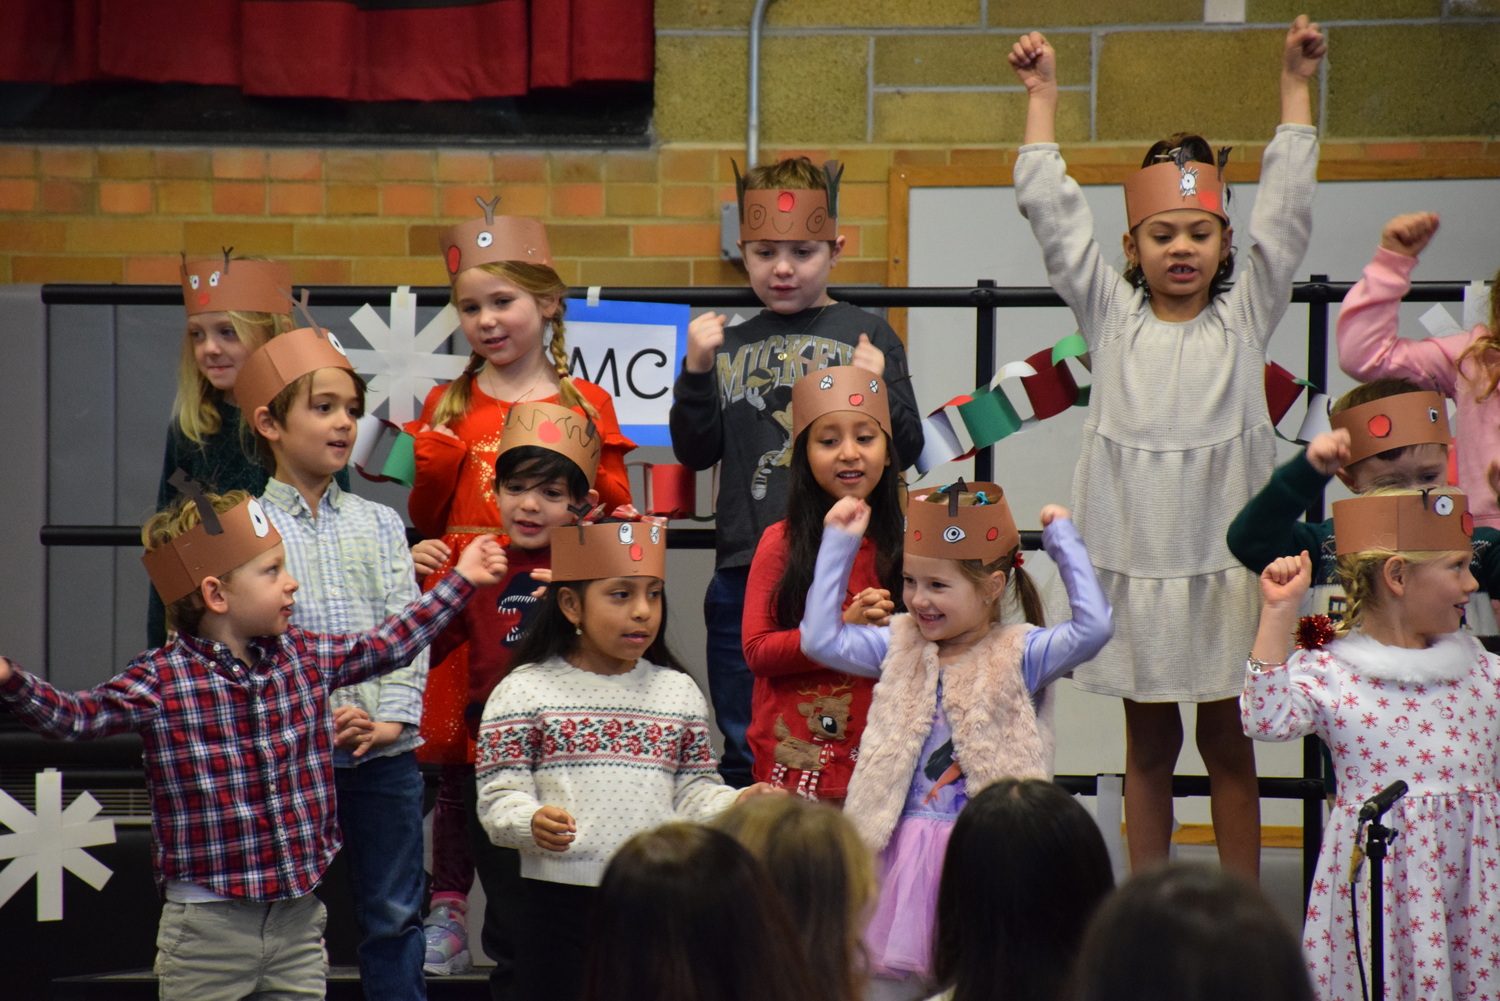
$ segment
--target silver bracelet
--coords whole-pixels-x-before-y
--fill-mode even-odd
[[[1258,674],[1268,673],[1269,669],[1284,667],[1286,663],[1285,661],[1277,662],[1266,662],[1254,657],[1253,652],[1247,656],[1247,668],[1250,672]]]

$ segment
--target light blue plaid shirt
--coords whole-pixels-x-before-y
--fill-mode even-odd
[[[297,489],[271,477],[261,498],[265,512],[284,540],[288,570],[298,583],[292,622],[300,628],[318,634],[358,633],[372,629],[420,595],[402,520],[393,509],[342,490],[331,482],[315,516]],[[415,749],[421,741],[417,734],[429,656],[424,649],[405,667],[378,678],[333,691],[329,710],[350,704],[362,708],[372,720],[404,723],[404,734],[393,743],[356,760],[348,750],[335,750],[334,762],[339,768],[355,765],[366,758],[390,756]]]

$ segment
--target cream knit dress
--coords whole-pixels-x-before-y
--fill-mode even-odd
[[[1068,175],[1055,143],[1022,146],[1013,172],[1017,201],[1041,246],[1052,285],[1073,310],[1090,350],[1093,386],[1074,483],[1074,515],[1115,616],[1115,637],[1094,660],[1076,669],[1074,678],[1084,690],[1146,702],[1206,702],[1238,696],[1259,613],[1258,580],[1231,555],[1224,540],[1229,522],[1272,473],[1276,450],[1262,385],[1266,345],[1284,311],[1309,238],[1317,156],[1316,130],[1310,126],[1282,125],[1264,153],[1259,189],[1232,289],[1187,323],[1157,320],[1147,300],[1106,263],[1093,236],[1093,219],[1079,186]]]

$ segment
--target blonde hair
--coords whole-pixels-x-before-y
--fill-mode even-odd
[[[224,401],[224,394],[210,383],[197,366],[191,336],[185,331],[179,360],[178,387],[173,406],[172,419],[187,439],[198,444],[219,431],[221,424],[217,403]],[[258,312],[229,311],[228,315],[238,338],[252,352],[273,337],[293,329],[293,320],[291,314],[274,314]]]
[[[556,309],[550,319],[552,335],[548,349],[560,384],[559,399],[563,406],[580,408],[590,419],[598,420],[598,413],[577,388],[570,375],[565,339],[565,298],[568,287],[550,266],[514,261],[503,261],[477,265],[477,269],[500,278],[528,293],[534,300],[555,300]],[[472,404],[472,390],[475,379],[486,363],[484,357],[472,351],[462,374],[449,384],[440,398],[430,422],[433,426],[449,424],[467,414]]]
[[[197,504],[183,496],[174,506],[156,513],[142,529],[142,542],[147,552],[155,551],[198,525],[201,520]],[[183,634],[196,636],[206,609],[200,589],[196,589],[188,595],[165,606],[167,629]],[[205,495],[217,513],[224,513],[250,498],[246,491],[236,490],[220,495],[209,493]],[[216,576],[222,581],[228,581],[234,570]]]
[[[1379,548],[1338,555],[1335,566],[1347,600],[1343,620],[1336,625],[1337,635],[1346,635],[1358,627],[1368,611],[1382,606],[1382,593],[1378,585],[1385,565],[1392,558],[1399,557],[1409,565],[1417,566],[1436,561],[1447,555],[1451,551],[1399,551]],[[1433,494],[1464,494],[1457,487],[1440,487],[1425,491],[1381,486],[1368,492],[1363,497],[1390,495]]]
[[[1475,341],[1458,357],[1457,366],[1462,373],[1464,362],[1472,357],[1478,370],[1477,377],[1469,381],[1476,389],[1482,382],[1487,384],[1481,393],[1477,394],[1476,401],[1483,401],[1495,393],[1500,381],[1500,270],[1490,284],[1489,323],[1485,335]]]
[[[823,985],[827,1001],[857,1001],[861,997],[865,960],[860,933],[877,890],[873,856],[847,818],[837,809],[789,795],[761,795],[737,803],[713,824],[730,835],[763,863],[785,905],[795,938],[802,942],[816,980]]]

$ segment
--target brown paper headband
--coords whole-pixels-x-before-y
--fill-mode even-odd
[[[1223,169],[1231,149],[1227,147],[1218,150],[1217,164],[1202,163],[1191,159],[1183,147],[1172,151],[1170,159],[1141,169],[1126,179],[1124,186],[1129,230],[1133,230],[1144,220],[1159,213],[1183,208],[1207,211],[1229,224],[1227,210],[1227,189],[1223,181]]]
[[[998,484],[987,482],[966,483],[961,479],[955,483],[923,498],[911,498],[907,506],[904,550],[906,554],[956,560],[977,559],[989,565],[1019,547],[1020,537],[1003,490]]]
[[[844,166],[831,160],[822,165],[827,189],[748,189],[736,163],[732,161],[739,204],[740,238],[743,243],[758,240],[783,241],[811,241],[830,242],[837,239],[838,190]]]
[[[142,562],[163,602],[169,605],[193,593],[207,577],[222,577],[280,543],[281,538],[256,499],[251,498],[222,513],[216,512],[201,484],[179,469],[168,479],[199,511],[200,523],[159,547],[142,555]]]
[[[1394,552],[1443,552],[1468,550],[1474,529],[1465,494],[1423,490],[1418,492],[1359,496],[1334,502],[1332,506],[1337,556],[1379,549]]]
[[[354,372],[341,344],[332,332],[318,326],[306,309],[307,293],[304,289],[301,301],[294,303],[310,325],[272,338],[250,355],[242,365],[235,384],[235,399],[249,420],[259,406],[267,406],[284,389],[303,376],[323,368],[341,368]]]
[[[560,405],[542,402],[515,403],[507,413],[496,459],[513,449],[528,446],[540,447],[561,454],[578,466],[590,484],[595,481],[601,454],[602,440],[594,424],[587,417]]]
[[[553,530],[551,546],[552,579],[558,582],[577,581],[624,577],[656,577],[664,580],[666,569],[666,528],[651,520],[580,525]]]
[[[880,377],[866,369],[850,365],[809,371],[793,383],[791,408],[793,424],[792,435],[793,441],[812,423],[825,414],[841,411],[852,411],[868,415],[890,436],[891,430],[889,403],[885,385]]]
[[[451,227],[440,236],[440,246],[445,266],[450,279],[465,270],[485,264],[510,261],[550,267],[552,263],[547,235],[542,223],[534,219],[515,216],[495,216],[495,210],[500,200],[498,196],[486,201],[476,196],[475,200],[483,210],[485,217]]]
[[[183,253],[180,266],[180,274],[186,312],[189,317],[202,313],[237,311],[276,314],[288,312],[285,290],[291,288],[291,270],[287,264],[269,261],[235,260],[230,256],[234,248],[225,248],[219,258],[189,258]]]
[[[1445,400],[1438,392],[1420,391],[1397,394],[1346,409],[1329,417],[1331,428],[1348,430],[1351,440],[1351,464],[1389,450],[1420,444],[1449,444],[1451,436]]]

